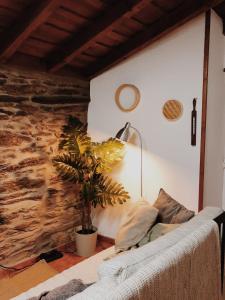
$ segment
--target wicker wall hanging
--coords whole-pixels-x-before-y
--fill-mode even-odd
[[[182,115],[183,111],[183,106],[181,102],[177,100],[167,100],[163,106],[162,111],[162,112],[165,118],[170,121],[175,121],[179,119]]]

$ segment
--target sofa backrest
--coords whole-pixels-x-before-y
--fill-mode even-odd
[[[141,268],[134,274],[120,284],[105,296],[101,300],[135,300],[139,299],[144,300],[170,299],[177,300],[184,299],[182,300],[192,299],[217,300],[221,299],[220,255],[220,251],[218,227],[216,223],[212,221],[208,221],[193,232],[171,247],[157,256],[150,262]]]
[[[102,263],[99,267],[98,271],[98,275],[100,279],[106,278],[110,278],[110,280],[115,282],[115,284],[119,284],[128,278],[142,267],[149,263],[153,259],[158,255],[174,245],[191,233],[199,228],[203,224],[207,221],[213,219],[223,212],[223,210],[219,208],[215,207],[207,207],[189,221],[183,224],[174,230],[159,238],[139,248],[128,251],[109,260]]]
[[[150,294],[152,300],[161,299],[171,299],[175,300],[186,299],[192,299],[216,300],[220,300],[220,262],[219,249],[218,228],[215,222],[205,220],[202,225],[200,225],[191,233],[163,252],[159,254],[153,259],[143,265],[134,273],[128,278],[118,284],[109,277],[105,277],[101,279],[95,284],[88,288],[83,292],[71,298],[71,300],[133,300],[141,299],[145,300],[149,299]]]

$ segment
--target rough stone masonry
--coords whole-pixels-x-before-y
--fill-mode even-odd
[[[0,67],[0,74],[0,207],[0,263],[11,265],[37,255],[42,252],[47,251],[57,246],[65,244],[71,241],[74,235],[74,226],[80,223],[79,212],[74,209],[73,204],[77,194],[76,187],[62,182],[58,176],[51,162],[51,158],[56,154],[62,125],[66,122],[68,115],[77,116],[81,121],[86,122],[88,104],[90,99],[89,90],[89,82],[77,79],[60,77],[41,73],[35,73]]]

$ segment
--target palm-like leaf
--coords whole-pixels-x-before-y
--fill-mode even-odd
[[[63,149],[70,153],[77,155],[81,155],[90,149],[91,144],[91,140],[89,136],[84,132],[74,131],[74,133],[68,135],[68,136],[63,138],[59,146],[59,149]]]
[[[71,116],[70,117],[69,115],[67,124],[63,126],[63,130],[64,134],[73,134],[75,132],[86,132],[87,130],[87,124],[83,124],[78,118]]]
[[[93,153],[96,158],[101,158],[97,172],[98,171],[99,173],[108,171],[107,172],[111,171],[114,166],[119,162],[121,161],[124,155],[124,145],[118,140],[111,138],[101,143],[92,143],[92,151]]]
[[[91,140],[89,136],[84,132],[80,132],[77,134],[73,134],[69,136],[66,143],[64,147],[67,151],[76,155],[81,155],[86,152],[90,148],[91,142]]]
[[[64,179],[75,182],[79,182],[82,180],[84,173],[84,168],[86,167],[82,161],[79,157],[73,154],[62,154],[55,157],[54,156],[53,163],[54,165],[63,179]]]
[[[110,178],[106,176],[101,175],[98,183],[96,186],[96,199],[94,199],[93,204],[95,207],[98,203],[102,206],[109,205],[107,204],[111,205],[118,204],[116,203],[122,204],[128,200],[130,198],[129,195],[124,189],[122,185],[116,182],[115,182]]]
[[[77,136],[80,132],[81,133],[87,132],[87,124],[84,125],[79,119],[75,117],[70,116],[69,115],[67,124],[63,126],[63,132],[61,136],[61,140],[59,144],[59,148],[60,150],[65,149],[69,138],[73,135],[73,136]]]

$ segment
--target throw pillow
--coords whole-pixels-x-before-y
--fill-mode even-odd
[[[159,210],[158,221],[158,222],[162,223],[173,224],[183,223],[187,221],[193,217],[195,213],[193,212],[195,211],[191,211],[186,208],[181,204],[174,199],[169,195],[162,189],[161,188],[157,199],[153,206],[157,208]]]
[[[171,231],[181,225],[179,224],[172,224],[158,223],[152,227],[138,244],[139,248],[140,247],[156,239],[161,236],[162,236]]]
[[[158,223],[151,229],[149,233],[150,241],[152,241],[164,235],[180,226],[180,224],[172,224]]]
[[[158,213],[158,209],[152,206],[145,200],[142,199],[137,202],[133,204],[131,208],[128,210],[126,215],[119,229],[115,239],[115,248],[116,252],[125,251],[136,245],[146,234],[151,227],[152,227],[156,220]]]

